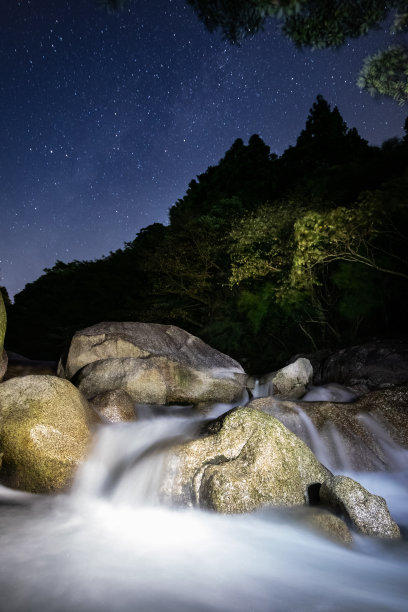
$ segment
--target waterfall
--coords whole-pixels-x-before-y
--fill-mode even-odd
[[[292,514],[290,510],[266,509],[246,515],[226,516],[197,509],[183,509],[160,505],[158,495],[161,470],[169,447],[193,436],[204,416],[155,416],[147,410],[144,419],[135,423],[104,425],[99,428],[91,455],[80,471],[71,493],[54,497],[32,496],[22,504],[0,504],[0,553],[2,560],[0,574],[1,610],[9,612],[157,612],[291,612],[295,610],[315,612],[405,612],[408,595],[408,545],[406,541],[389,543],[357,536],[352,548],[340,546],[312,530],[306,520],[310,509],[305,507]],[[400,478],[401,474],[374,472],[357,478],[373,492],[386,495],[391,512],[403,527],[408,525],[408,481]],[[344,442],[338,430],[326,431],[323,439],[302,406],[295,409],[308,440],[324,463],[342,455]],[[361,419],[374,436],[381,437],[385,448],[390,444],[379,423]],[[407,463],[392,444],[390,452],[396,452],[396,464],[407,475]],[[226,407],[216,406],[215,413]]]
[[[358,417],[360,421],[374,437],[389,460],[390,467],[395,471],[401,471],[406,470],[408,463],[408,450],[400,446],[394,442],[387,430],[387,424],[382,421],[377,420],[373,415],[367,414],[360,414]]]
[[[330,450],[324,439],[319,433],[317,429],[307,414],[300,406],[293,404],[292,409],[298,414],[300,421],[303,426],[303,434],[302,438],[310,447],[321,463],[330,469],[334,468],[333,467]]]
[[[163,462],[169,447],[188,439],[197,427],[197,420],[172,417],[147,418],[137,423],[116,424],[108,427],[101,427],[95,439],[93,451],[78,473],[72,491],[72,498],[79,502],[87,499],[102,498],[109,498],[112,504],[144,505],[158,503],[158,494]]]

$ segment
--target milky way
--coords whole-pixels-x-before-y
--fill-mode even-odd
[[[299,52],[290,41],[281,36],[274,23],[239,47],[226,43],[219,34],[209,34],[183,0],[129,1],[128,9],[119,15],[109,15],[97,8],[95,0],[31,0],[5,0],[2,4],[1,49],[1,165],[0,281],[12,296],[57,261],[95,259],[132,241],[140,229],[154,222],[166,223],[168,210],[185,193],[189,182],[209,166],[216,164],[237,137],[246,141],[255,132],[279,155],[288,145],[294,144],[316,95],[320,93],[333,105],[337,105],[346,122],[374,145],[403,134],[403,124],[408,111],[391,101],[372,99],[354,85],[363,57],[384,44],[388,36],[381,30],[362,40],[351,41],[339,51]]]

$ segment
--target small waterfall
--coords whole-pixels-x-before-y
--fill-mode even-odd
[[[197,421],[193,419],[184,419],[177,417],[159,417],[146,419],[136,423],[116,424],[100,428],[95,440],[93,450],[89,458],[80,469],[72,490],[72,498],[77,501],[98,498],[109,498],[112,504],[142,505],[157,503],[161,472],[166,451],[172,446],[188,439],[197,427]]]
[[[321,463],[330,469],[333,469],[330,450],[324,439],[320,434],[310,418],[300,406],[293,404],[293,409],[298,415],[300,420],[303,425],[303,430],[304,434],[302,438],[310,447]]]
[[[262,383],[261,384],[260,379],[256,379],[252,391],[253,398],[255,399],[269,396],[270,394],[271,389],[270,388],[271,386],[269,382]]]
[[[302,402],[316,402],[323,401],[339,403],[349,403],[355,401],[358,396],[354,391],[336,383],[329,383],[329,384],[318,386],[311,386],[305,395],[301,399]]]
[[[408,464],[408,450],[400,446],[394,442],[387,430],[388,424],[378,420],[372,414],[364,414],[362,413],[358,415],[359,421],[363,424],[376,440],[385,455],[389,460],[388,462],[391,469],[396,471],[405,470]]]
[[[72,612],[145,612],[291,612],[295,610],[315,612],[405,612],[408,595],[407,541],[389,543],[357,537],[352,548],[342,547],[306,526],[308,508],[300,508],[295,517],[287,510],[266,509],[247,515],[227,516],[195,509],[172,508],[158,504],[158,487],[162,466],[169,446],[192,437],[204,418],[215,416],[232,406],[219,405],[208,410],[207,417],[174,409],[174,415],[162,416],[166,410],[145,409],[144,420],[134,423],[104,425],[99,429],[91,455],[78,474],[72,494],[54,497],[28,496],[27,505],[0,505],[1,610],[9,612]],[[386,497],[391,512],[402,526],[408,526],[408,486],[406,458],[384,430],[380,422],[365,414],[358,419],[372,435],[380,439],[385,452],[395,454],[395,466],[404,471],[405,478],[384,472],[374,472],[353,476],[372,492]],[[346,464],[348,457],[347,444],[341,431],[329,424],[319,434],[304,405],[291,404],[290,418],[300,423],[305,441],[312,446],[321,461],[327,465]],[[284,402],[280,414],[288,408]]]
[[[311,407],[301,401],[299,405],[292,401],[288,402],[276,400],[266,406],[265,411],[278,419],[309,446],[321,463],[333,471],[339,473],[354,471],[363,471],[382,470],[393,471],[404,470],[408,462],[408,451],[395,443],[388,432],[390,425],[375,415],[364,413],[349,412],[346,406],[340,406],[335,409],[331,406],[328,411],[333,420],[325,414],[324,405]]]

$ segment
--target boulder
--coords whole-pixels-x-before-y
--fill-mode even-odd
[[[307,446],[276,419],[248,407],[232,410],[207,425],[202,437],[180,445],[173,450],[168,458],[163,488],[163,497],[181,505],[194,505],[224,513],[240,513],[254,510],[264,505],[279,506],[303,505],[308,502],[310,488],[324,481],[331,473],[321,465]]]
[[[355,530],[361,534],[388,539],[397,539],[401,537],[399,527],[392,519],[389,513],[385,499],[370,493],[359,483],[348,477],[331,475],[322,483],[319,493],[321,502],[335,511],[345,516]]]
[[[286,398],[292,398],[296,399],[302,397],[305,393],[308,386],[312,381],[313,377],[313,369],[309,360],[305,358],[298,358],[296,361],[275,372],[263,376],[259,381],[259,386],[265,388],[265,395],[271,395]]]
[[[0,382],[4,375],[7,368],[7,355],[4,349],[4,340],[6,329],[7,320],[5,307],[2,295],[0,290]]]
[[[399,386],[408,384],[408,343],[400,340],[378,341],[380,340],[358,345],[332,352],[323,351],[315,355],[308,355],[314,366],[314,384],[319,385],[334,382],[348,386],[359,392],[364,392],[388,387]]]
[[[2,483],[12,487],[38,493],[57,491],[69,487],[79,463],[86,457],[91,434],[90,427],[93,417],[87,402],[80,392],[68,381],[52,376],[33,376],[10,379],[0,385],[0,446],[3,462],[0,477]]]
[[[247,377],[241,366],[231,358],[210,347],[198,338],[177,327],[165,325],[127,322],[129,323],[102,323],[76,333],[72,340],[67,356],[60,362],[58,374],[72,380],[88,398],[107,391],[121,389],[127,392],[135,402],[160,404],[177,403],[184,404],[204,402],[233,402],[240,398],[244,391]]]
[[[275,417],[310,446],[313,451],[323,463],[332,469],[375,470],[392,470],[404,466],[399,464],[407,461],[403,449],[408,449],[408,387],[400,387],[371,392],[348,404],[329,402],[303,402],[281,401],[272,397],[259,398],[252,401],[249,406],[264,412]]]
[[[89,401],[90,405],[101,418],[104,422],[119,422],[136,421],[136,413],[135,404],[131,397],[125,391],[118,389],[120,390],[109,391],[96,396]]]

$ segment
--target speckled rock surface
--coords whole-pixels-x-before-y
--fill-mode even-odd
[[[207,345],[199,339],[179,328],[172,326],[131,322],[127,323],[103,323],[75,333],[66,358],[61,360],[58,374],[72,380],[88,398],[110,390],[124,389],[136,402],[161,404],[172,403],[194,403],[214,401],[231,402],[240,398],[244,390],[247,377],[241,366],[234,360]]]
[[[7,368],[7,355],[4,350],[4,341],[6,329],[7,320],[5,307],[3,299],[1,292],[0,293],[0,382],[4,375]]]
[[[312,382],[313,376],[313,369],[309,360],[305,358],[298,358],[296,361],[275,372],[266,375],[261,378],[259,382],[262,385],[268,385],[270,395],[288,398],[299,398],[305,394],[307,386]]]
[[[309,485],[323,482],[330,473],[320,464],[307,446],[287,429],[276,419],[250,408],[238,408],[209,423],[203,437],[179,446],[169,455],[163,489],[163,496],[177,504],[194,505],[224,513],[240,513],[254,510],[264,505],[281,506],[301,505],[307,503]]]
[[[148,359],[125,358],[101,360],[90,364],[79,371],[72,380],[87,398],[112,390],[124,390],[136,403],[159,404],[197,404],[201,402],[232,402],[244,392],[241,384],[237,384],[236,378],[227,376],[213,377],[211,372],[197,370],[161,357],[152,357]]]
[[[393,445],[398,445],[408,449],[408,387],[396,387],[368,393],[351,404],[339,404],[331,402],[304,402],[280,401],[272,397],[260,398],[252,401],[249,406],[276,417],[287,427],[309,445],[313,447],[313,440],[307,421],[319,432],[320,442],[326,443],[328,463],[332,466],[346,467],[351,469],[368,471],[398,468],[398,452],[393,453]],[[373,434],[376,428],[381,428],[382,436]]]
[[[392,519],[389,513],[385,499],[379,496],[373,495],[357,482],[347,476],[330,476],[323,482],[319,492],[321,502],[347,518],[355,530],[362,534],[387,539],[400,539],[400,531],[398,526]]]
[[[352,535],[345,521],[331,513],[318,508],[311,508],[305,517],[305,522],[319,532],[323,534],[333,541],[343,544],[348,545],[352,544],[353,540]]]
[[[86,400],[76,388],[69,382],[56,377],[39,375],[16,378],[0,384],[0,447],[3,458],[0,480],[9,486],[37,493],[57,491],[65,488],[70,485],[77,467],[87,454],[91,433],[92,413]]]
[[[89,401],[89,404],[102,419],[103,421],[110,422],[120,422],[135,421],[137,416],[134,402],[127,392],[119,389],[114,391],[109,391],[96,396]]]
[[[408,384],[408,343],[401,340],[375,341],[342,349],[334,352],[322,351],[313,355],[307,355],[314,367],[314,384],[320,385],[326,383],[335,382],[352,387],[358,391],[366,391]]]

